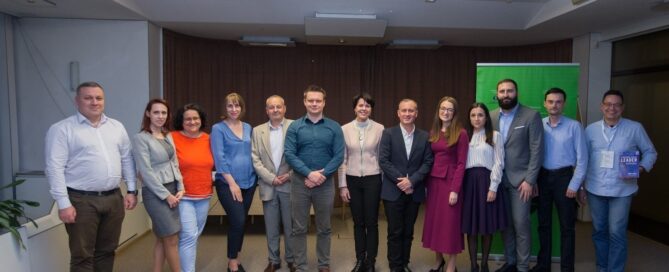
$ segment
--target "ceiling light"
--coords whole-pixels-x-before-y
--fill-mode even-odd
[[[435,0],[425,0],[426,2],[430,3],[434,3],[437,1]]]
[[[389,49],[436,49],[442,46],[439,40],[392,40],[387,44],[386,48]]]
[[[242,38],[238,41],[241,45],[246,46],[255,46],[276,47],[295,47],[295,43],[292,39],[288,37],[266,36],[242,36]]]
[[[376,15],[370,14],[338,14],[324,13],[320,13],[316,12],[315,14],[315,18],[327,18],[348,19],[376,19]]]

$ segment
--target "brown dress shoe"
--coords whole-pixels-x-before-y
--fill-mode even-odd
[[[296,266],[295,268],[294,263],[290,262],[288,262],[287,265],[289,269],[290,272],[296,272]]]
[[[270,262],[264,270],[264,272],[274,272],[279,269],[281,268],[281,264],[274,264]]]
[[[321,269],[320,267],[318,271],[321,272],[330,272],[330,271],[329,267],[322,267]]]

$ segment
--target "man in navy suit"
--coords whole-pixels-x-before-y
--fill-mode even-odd
[[[428,140],[429,136],[427,132],[416,128],[414,122],[418,115],[417,104],[414,100],[404,99],[399,104],[397,113],[400,121],[399,125],[391,128],[385,129],[381,139],[379,155],[379,163],[383,173],[382,189],[381,193],[388,222],[388,233],[387,242],[389,266],[392,272],[411,271],[408,267],[415,223],[420,205],[424,200],[426,194],[423,180],[430,171],[433,163],[433,154]]]

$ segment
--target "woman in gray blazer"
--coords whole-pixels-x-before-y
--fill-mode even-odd
[[[154,247],[154,271],[162,271],[162,266],[166,258],[172,271],[176,272],[181,271],[178,250],[178,234],[181,229],[179,213],[177,206],[184,192],[183,181],[178,165],[175,148],[167,127],[170,116],[169,109],[167,102],[161,99],[153,99],[147,104],[142,123],[141,131],[133,137],[133,154],[138,172],[142,182],[142,195],[144,205],[152,221],[153,231],[157,238]]]

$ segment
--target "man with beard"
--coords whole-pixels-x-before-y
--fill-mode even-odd
[[[530,224],[530,199],[532,195],[533,188],[536,184],[538,174],[543,162],[543,128],[540,116],[538,112],[522,105],[518,104],[517,83],[511,79],[503,79],[497,83],[497,98],[500,108],[491,112],[491,119],[494,129],[500,131],[504,140],[505,156],[505,168],[503,173],[502,184],[508,196],[507,210],[510,211],[510,226],[502,232],[505,246],[505,255],[506,263],[495,272],[512,272],[519,271],[524,272],[528,271],[531,241]]]

